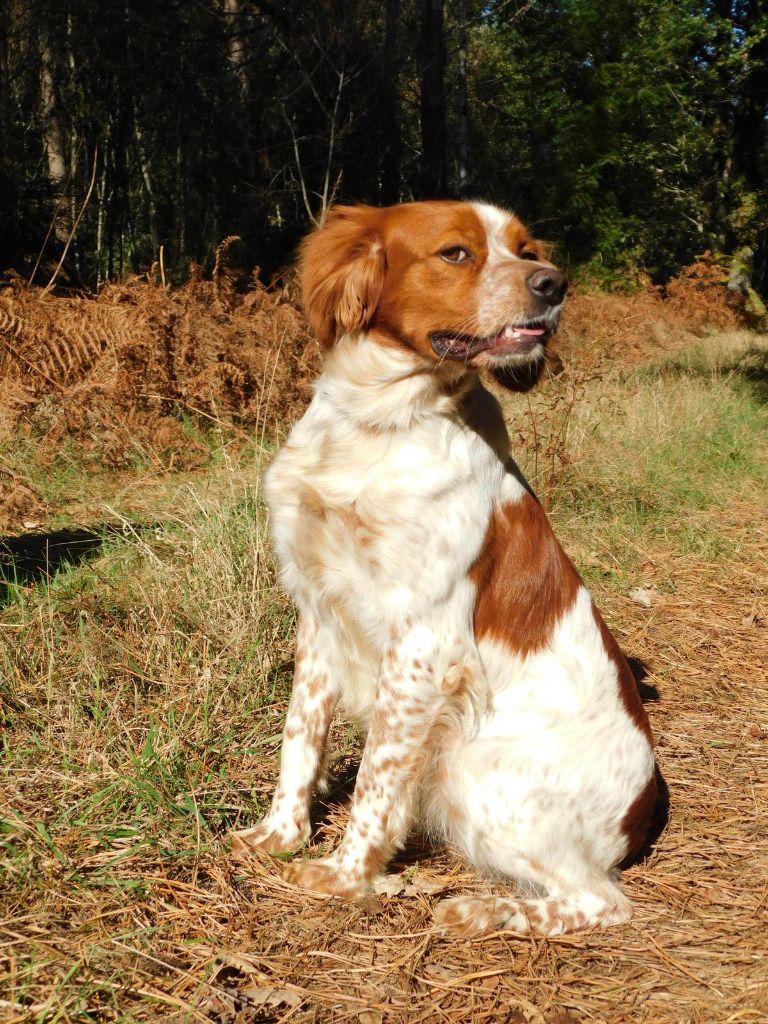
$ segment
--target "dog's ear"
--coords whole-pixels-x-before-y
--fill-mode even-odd
[[[330,349],[342,333],[367,327],[380,299],[385,277],[385,258],[383,242],[379,231],[380,211],[373,207],[362,206],[352,207],[339,206],[330,210],[323,225],[307,237],[301,247],[299,265],[304,307],[311,324],[324,348]]]
[[[499,383],[509,390],[520,392],[530,391],[539,381],[546,371],[552,376],[558,376],[564,369],[564,365],[560,357],[554,352],[547,351],[540,359],[529,363],[492,369],[492,374]]]

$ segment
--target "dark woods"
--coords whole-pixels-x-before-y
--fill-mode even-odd
[[[596,276],[646,273],[660,281],[706,249],[735,259],[736,271],[766,289],[768,56],[768,4],[754,0],[337,0],[0,0],[0,269],[12,267],[44,284],[69,243],[60,282],[95,287],[110,277],[148,267],[163,254],[164,273],[183,274],[189,259],[210,265],[217,242],[231,233],[243,237],[243,260],[273,270],[290,256],[297,239],[336,199],[388,203],[402,199],[449,195],[481,196],[515,208],[542,236],[562,242],[561,259],[587,265]]]

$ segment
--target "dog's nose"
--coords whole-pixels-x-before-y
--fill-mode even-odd
[[[536,271],[528,277],[526,283],[529,290],[535,297],[544,300],[549,306],[555,306],[561,303],[566,292],[567,282],[563,273],[555,268],[548,268]]]

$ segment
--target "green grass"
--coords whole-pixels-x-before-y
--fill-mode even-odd
[[[604,572],[594,573],[589,554],[601,553],[613,563],[608,573],[621,586],[634,577],[649,552],[672,548],[679,555],[697,555],[706,560],[734,556],[751,529],[748,514],[736,531],[729,512],[745,506],[757,513],[768,497],[768,409],[753,381],[738,368],[768,360],[768,348],[759,346],[753,336],[717,336],[678,357],[624,374],[617,372],[584,383],[567,375],[552,384],[550,393],[534,397],[526,409],[510,409],[523,443],[520,462],[546,504],[555,525],[588,579],[604,578]]]
[[[121,870],[128,849],[140,862],[147,854],[177,861],[194,857],[241,814],[258,815],[259,802],[233,785],[226,768],[233,747],[246,758],[277,742],[279,722],[265,732],[263,708],[283,699],[290,682],[293,611],[276,587],[273,564],[265,542],[264,513],[252,489],[246,489],[229,504],[204,503],[198,494],[189,493],[187,508],[177,508],[176,521],[143,537],[112,544],[95,560],[59,574],[48,584],[21,588],[3,613],[0,649],[0,691],[5,721],[0,769],[6,781],[2,840],[7,868],[0,886],[7,896],[43,885],[46,872],[65,873],[73,892],[81,887],[142,888],[144,881]],[[83,873],[69,857],[67,843],[108,852],[117,840],[119,852]],[[134,836],[136,844],[126,848],[125,839]]]

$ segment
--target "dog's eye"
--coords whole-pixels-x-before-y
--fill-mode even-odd
[[[524,249],[520,254],[520,258],[526,260],[534,261],[538,261],[539,257],[537,252],[533,250],[529,249]]]
[[[445,261],[451,263],[463,263],[472,261],[473,257],[470,251],[460,246],[452,246],[441,251],[439,255]]]

